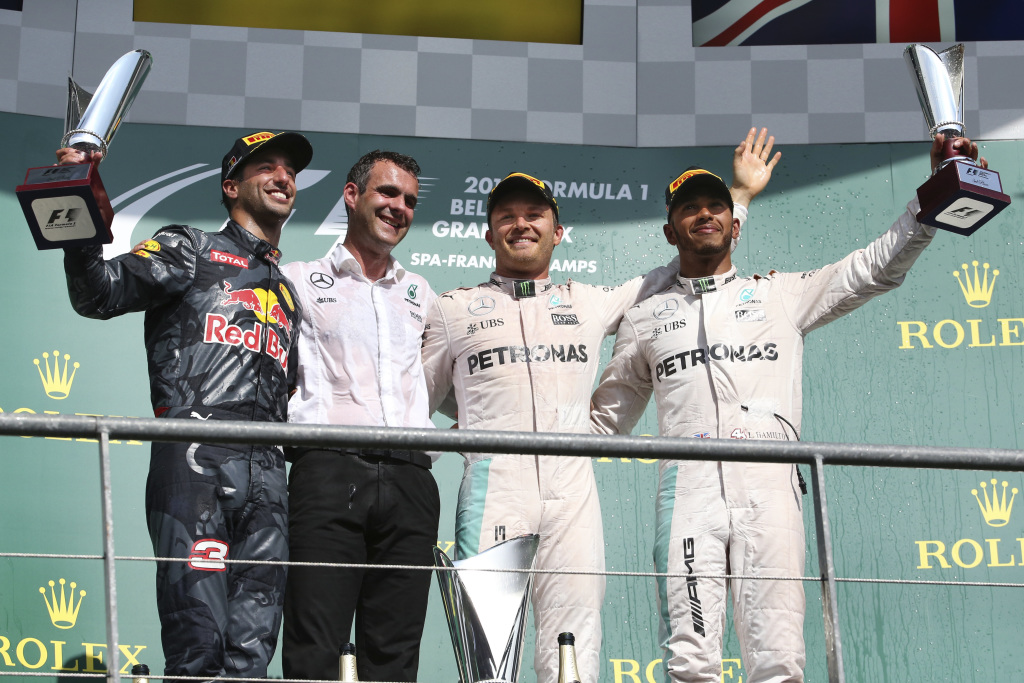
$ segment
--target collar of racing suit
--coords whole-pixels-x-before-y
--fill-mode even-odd
[[[239,223],[229,219],[220,232],[248,249],[252,250],[257,257],[270,263],[279,264],[282,256],[281,251],[269,243],[246,230]]]
[[[550,277],[532,280],[526,280],[503,277],[494,272],[490,276],[490,284],[498,287],[516,299],[535,297],[547,291],[553,287]]]
[[[685,293],[695,296],[700,296],[705,293],[714,292],[733,280],[737,278],[735,265],[726,273],[698,278],[687,278],[681,275],[677,276],[677,283],[683,289]]]

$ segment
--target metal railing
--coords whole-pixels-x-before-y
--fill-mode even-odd
[[[89,437],[98,438],[102,494],[103,551],[109,655],[108,677],[115,683],[120,682],[112,502],[110,475],[109,442],[111,438],[156,441],[421,450],[591,457],[630,457],[650,459],[794,463],[810,465],[823,610],[828,679],[830,683],[845,683],[834,565],[824,477],[824,465],[1005,471],[1024,471],[1024,451],[830,443],[594,435],[580,434],[359,427],[171,419],[0,414],[0,436]]]

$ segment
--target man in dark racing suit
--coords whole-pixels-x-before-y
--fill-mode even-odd
[[[291,282],[280,272],[277,244],[296,197],[295,175],[309,164],[313,148],[301,134],[263,132],[239,138],[222,162],[222,198],[230,217],[219,233],[209,233],[184,225],[168,225],[128,253],[104,262],[100,246],[65,249],[65,268],[72,307],[81,315],[103,320],[132,311],[145,311],[145,336],[153,407],[157,417],[285,422],[288,396],[295,377],[295,350],[300,311]],[[227,560],[287,561],[287,506],[284,456],[278,447],[154,442],[146,491],[148,525],[155,555],[182,559],[157,563],[157,599],[167,675],[265,677],[279,634],[286,576],[284,566],[223,562]],[[69,148],[57,151],[60,164],[94,160],[93,156]]]

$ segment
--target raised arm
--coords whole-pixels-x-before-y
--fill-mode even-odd
[[[92,318],[106,319],[132,311],[141,311],[180,296],[191,287],[195,275],[197,247],[186,226],[169,226],[160,230],[154,237],[135,246],[132,251],[109,260],[104,260],[101,246],[91,246],[65,249],[64,264],[70,300],[74,309],[81,315]]]
[[[767,128],[761,128],[759,135],[756,128],[751,128],[746,137],[734,151],[733,168],[733,181],[730,190],[734,203],[746,206],[764,189],[770,180],[773,169],[781,158],[781,152],[771,155],[775,136],[767,136]]]

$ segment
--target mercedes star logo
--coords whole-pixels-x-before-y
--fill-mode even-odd
[[[679,309],[679,305],[677,299],[668,299],[657,306],[653,312],[654,318],[661,320],[672,316]]]
[[[321,272],[315,272],[310,275],[310,282],[319,289],[327,289],[333,286],[335,280],[330,276]]]
[[[479,316],[486,315],[495,309],[495,303],[494,299],[488,296],[482,296],[475,299],[468,305],[468,312],[475,316]]]

